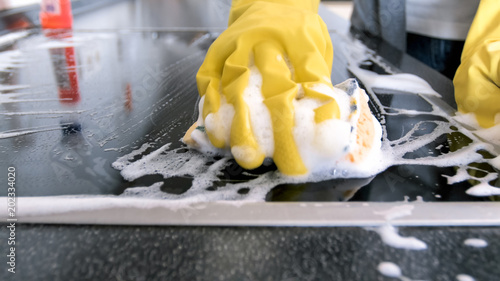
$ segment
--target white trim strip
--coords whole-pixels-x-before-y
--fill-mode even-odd
[[[287,203],[247,202],[217,202],[189,204],[163,200],[107,197],[85,197],[84,198],[59,197],[17,197],[17,223],[81,224],[138,225],[199,225],[222,226],[377,226],[389,223],[396,226],[500,226],[500,203],[492,202],[437,203],[433,202],[416,202],[364,203],[360,202],[332,203]],[[7,210],[6,196],[0,199],[0,210]],[[6,222],[8,218],[6,212],[2,211],[0,220]],[[397,209],[404,209],[409,212],[398,214]],[[392,209],[397,212],[388,216]],[[396,217],[390,221],[386,217]]]

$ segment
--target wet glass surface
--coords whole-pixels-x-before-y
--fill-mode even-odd
[[[184,131],[193,120],[194,106],[198,97],[194,79],[195,72],[203,60],[204,50],[197,46],[197,39],[205,35],[200,41],[211,40],[210,35],[195,33],[143,32],[131,33],[101,32],[97,33],[67,32],[46,36],[34,29],[31,34],[10,48],[14,52],[19,51],[15,66],[0,74],[0,83],[3,87],[0,117],[0,146],[2,167],[15,166],[18,172],[18,184],[25,187],[18,190],[20,196],[71,194],[119,194],[127,186],[117,171],[111,167],[111,163],[124,153],[143,143],[154,141],[158,143],[177,142]]]

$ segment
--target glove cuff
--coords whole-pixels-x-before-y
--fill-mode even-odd
[[[235,21],[253,4],[259,2],[267,3],[278,4],[294,7],[303,10],[309,11],[315,13],[317,13],[320,0],[298,0],[300,1],[294,0],[232,0],[232,6],[230,12],[228,26],[232,24]]]

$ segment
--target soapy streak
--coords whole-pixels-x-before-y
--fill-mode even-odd
[[[397,233],[397,229],[393,226],[389,224],[387,224],[374,229],[369,229],[377,232],[380,236],[383,242],[391,247],[408,249],[415,250],[422,250],[427,248],[427,245],[423,242],[413,237],[402,237]],[[413,211],[414,207],[413,205],[398,205],[400,206],[395,206],[387,210],[378,212],[374,212],[374,214],[384,216],[387,221],[411,215]],[[398,275],[399,276],[391,276],[394,277],[402,277]]]
[[[0,104],[13,103],[18,103],[35,102],[49,102],[65,100],[72,100],[70,99],[26,99],[14,100],[10,99],[6,100],[1,100],[1,95],[0,98]]]
[[[7,34],[2,36],[0,36],[0,45],[3,45],[9,43],[14,42],[29,35],[29,32],[24,30],[23,31],[13,32]]]
[[[469,238],[464,241],[464,245],[465,245],[478,248],[483,248],[487,246],[488,246],[488,244],[485,240],[476,238]]]
[[[43,115],[50,114],[48,115],[57,114],[80,114],[86,111],[84,110],[77,110],[73,111],[44,111],[24,112],[0,112],[0,115],[9,116],[15,116],[34,115]]]
[[[459,167],[454,176],[450,176],[444,175],[445,178],[447,178],[447,183],[449,184],[453,184],[465,181],[471,179],[472,179],[484,182],[488,182],[497,178],[499,174],[495,173],[488,173],[487,171],[481,170],[480,171],[487,173],[487,175],[481,178],[476,177],[469,174],[467,170],[468,167]]]
[[[5,94],[0,94],[0,104],[13,103],[37,102],[61,101],[62,100],[72,100],[70,99],[16,99],[20,97],[32,95],[32,93],[7,93]]]
[[[16,90],[25,89],[31,87],[28,85],[8,85],[0,84],[0,93],[3,92]]]
[[[380,236],[383,242],[391,247],[398,248],[414,250],[423,250],[427,249],[427,245],[422,241],[414,237],[403,237],[398,234],[397,229],[393,226],[388,224],[375,229],[375,230]]]
[[[61,124],[57,126],[53,127],[48,126],[44,127],[33,128],[29,128],[21,130],[0,132],[0,139],[3,139],[15,137],[42,132],[50,131],[61,130],[63,126],[67,125],[71,125],[73,123],[68,123],[64,124]]]
[[[360,79],[367,88],[376,89],[384,89],[407,93],[429,95],[441,97],[438,93],[434,91],[430,85],[426,81],[419,77],[411,74],[402,73],[387,75],[380,75],[371,71],[365,70],[360,68],[355,65],[350,65],[348,68],[352,73]]]
[[[391,262],[383,262],[379,264],[377,268],[380,273],[385,276],[390,277],[396,278],[401,277],[401,269],[395,264]]]
[[[460,274],[456,276],[457,281],[474,281],[476,280],[472,277],[468,275],[464,274]]]
[[[378,265],[377,269],[381,274],[387,277],[397,278],[402,281],[412,281],[410,278],[403,276],[401,270],[398,265],[395,264],[391,262],[382,262]]]
[[[248,182],[232,184],[226,184],[224,188],[215,192],[206,190],[214,182],[219,180],[218,176],[221,170],[225,168],[228,164],[229,159],[224,158],[207,167],[205,163],[212,160],[210,157],[197,152],[190,151],[182,153],[176,153],[181,149],[168,150],[171,144],[167,144],[131,164],[130,159],[135,157],[150,146],[144,146],[139,150],[120,158],[117,162],[113,163],[113,167],[120,170],[123,177],[127,180],[132,181],[143,176],[154,173],[161,174],[165,178],[190,175],[194,177],[192,187],[184,193],[179,195],[157,192],[157,186],[142,189],[140,197],[145,197],[158,198],[176,200],[180,200],[187,203],[203,202],[221,200],[239,200],[244,199],[252,201],[261,201],[272,187],[274,187],[273,173],[267,173],[256,179]],[[247,195],[238,194],[238,190],[249,186],[255,186]]]

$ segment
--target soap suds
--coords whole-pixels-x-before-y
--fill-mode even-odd
[[[365,131],[357,129],[362,110],[369,110],[366,104],[369,99],[365,92],[360,88],[355,79],[349,79],[333,87],[320,83],[309,85],[297,84],[298,89],[297,98],[292,100],[294,109],[293,130],[293,137],[302,160],[307,168],[308,174],[325,174],[334,169],[340,169],[344,171],[345,177],[362,177],[371,176],[380,172],[381,165],[372,165],[378,161],[382,135],[382,129],[377,119],[367,112],[371,119],[366,125],[373,131],[373,135],[362,135]],[[262,153],[265,157],[272,158],[274,154],[274,132],[272,118],[262,93],[262,77],[257,67],[251,63],[249,69],[250,74],[248,84],[243,93],[243,98],[247,107],[252,133],[258,145],[257,151],[251,147],[233,145],[229,148],[233,118],[235,113],[233,105],[227,102],[225,94],[221,94],[219,111],[208,114],[204,120],[200,114],[196,124],[197,129],[189,132],[189,136],[185,137],[185,143],[192,148],[205,152],[213,152],[224,155],[232,154],[236,160],[251,159],[255,153]],[[339,109],[339,117],[316,122],[316,110],[332,100],[325,101],[305,95],[304,87],[311,91],[330,97],[335,101]],[[208,136],[204,136],[205,131],[212,136],[218,136],[226,147],[219,149],[215,148],[208,140]],[[356,151],[362,158],[358,156],[355,161],[348,159],[348,155]],[[203,112],[204,96],[199,102],[198,113]],[[361,140],[368,137],[373,138],[373,141]]]
[[[380,75],[370,71],[362,69],[353,65],[350,65],[349,70],[357,76],[363,82],[366,87],[373,89],[380,89],[393,90],[398,92],[407,93],[429,95],[441,97],[426,81],[419,77],[411,74],[404,73],[385,75]]]
[[[426,243],[414,237],[403,237],[399,235],[396,228],[391,225],[387,224],[374,229],[380,236],[383,242],[387,245],[395,248],[399,248],[413,250],[423,250],[427,249]]]
[[[483,182],[480,183],[470,188],[465,192],[471,196],[484,197],[498,195],[500,195],[500,188],[491,186],[490,184]]]
[[[382,215],[388,221],[407,216],[411,215],[414,208],[414,206],[412,205],[398,205],[400,206],[395,206],[387,210],[378,212],[374,212],[374,214],[378,215]]]
[[[122,156],[112,163],[112,167],[118,170],[123,170],[126,166],[130,164],[134,158],[135,157],[140,155],[144,153],[147,149],[151,147],[152,146],[148,143],[144,143],[139,149],[134,150],[126,155]],[[169,143],[168,146],[170,145]]]
[[[413,280],[407,277],[403,276],[402,272],[400,268],[397,264],[390,262],[382,262],[377,266],[377,271],[378,269],[379,273],[387,277],[394,278],[396,278],[402,281],[413,281]]]
[[[456,280],[459,281],[474,281],[476,280],[472,277],[468,275],[464,274],[460,274],[456,276]]]
[[[153,197],[156,198],[160,198],[166,193],[159,189],[163,186],[163,182],[157,182],[159,183],[155,183],[150,186],[146,187],[136,187],[132,189],[127,189],[119,196],[124,197],[145,198]]]
[[[274,138],[271,115],[267,107],[263,102],[264,98],[261,92],[262,82],[262,77],[256,66],[252,66],[250,69],[250,76],[248,84],[249,85],[245,90],[243,94],[243,98],[248,107],[252,131],[262,152],[267,157],[272,157],[274,153]]]
[[[382,262],[378,265],[377,269],[381,274],[387,277],[398,278],[402,276],[402,274],[401,270],[398,265],[395,264],[391,262]]]
[[[483,248],[488,246],[488,242],[482,239],[474,238],[469,238],[464,241],[464,245],[477,248]]]
[[[495,118],[495,125],[489,128],[483,128],[480,126],[473,113],[468,113],[464,114],[464,113],[457,112],[453,119],[457,122],[465,126],[468,130],[481,139],[498,146],[500,145],[500,124],[498,118]],[[497,113],[496,117],[500,116]]]

